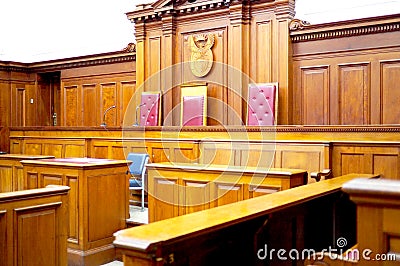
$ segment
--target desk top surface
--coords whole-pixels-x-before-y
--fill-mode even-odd
[[[301,169],[277,168],[257,167],[224,165],[212,164],[183,163],[172,163],[166,162],[164,163],[155,163],[147,164],[147,169],[151,170],[152,169],[164,169],[184,171],[213,171],[217,172],[248,173],[254,174],[255,173],[265,174],[288,175],[292,175],[305,173],[308,171]]]
[[[0,159],[13,159],[28,160],[45,159],[55,158],[55,156],[47,155],[36,155],[18,154],[0,154]]]
[[[29,160],[23,160],[20,162],[24,165],[39,165],[58,166],[81,167],[85,167],[102,166],[111,165],[115,166],[120,165],[128,165],[132,163],[131,161],[127,160],[114,160],[108,159],[88,158],[55,158],[51,159]]]

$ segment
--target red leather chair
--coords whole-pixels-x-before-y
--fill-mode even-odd
[[[159,123],[160,115],[159,117],[161,105],[160,104],[160,96],[161,96],[160,92],[143,92],[141,96],[140,113],[140,121],[139,125],[142,126],[157,126],[161,123]]]
[[[194,84],[196,85],[188,85],[182,86],[181,91],[181,126],[205,126],[207,119],[207,85],[200,85]]]
[[[203,124],[203,120],[204,114],[203,116],[204,106],[204,96],[184,96],[183,99],[183,103],[182,126],[202,126]]]
[[[277,121],[278,85],[277,83],[265,83],[261,84],[249,84],[248,99],[247,121],[247,125],[267,126],[276,125]]]

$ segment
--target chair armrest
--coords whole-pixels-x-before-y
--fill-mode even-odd
[[[332,173],[331,169],[323,169],[322,171],[318,172],[312,172],[310,173],[310,177],[315,179],[318,183],[321,179],[321,177],[325,177],[325,179],[329,179],[327,178],[330,177]]]

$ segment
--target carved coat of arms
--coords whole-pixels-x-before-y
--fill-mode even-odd
[[[191,51],[191,60],[190,64],[191,70],[194,75],[198,77],[203,77],[207,75],[211,69],[213,64],[213,55],[211,49],[214,43],[214,34],[201,34],[197,35],[193,35],[189,37],[189,43]]]

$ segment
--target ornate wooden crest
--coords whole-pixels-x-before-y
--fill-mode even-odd
[[[214,43],[214,34],[200,34],[196,35],[189,36],[189,43],[191,51],[191,59],[190,65],[192,73],[197,77],[203,77],[207,75],[210,71],[212,67],[213,63],[213,55],[211,49]]]

